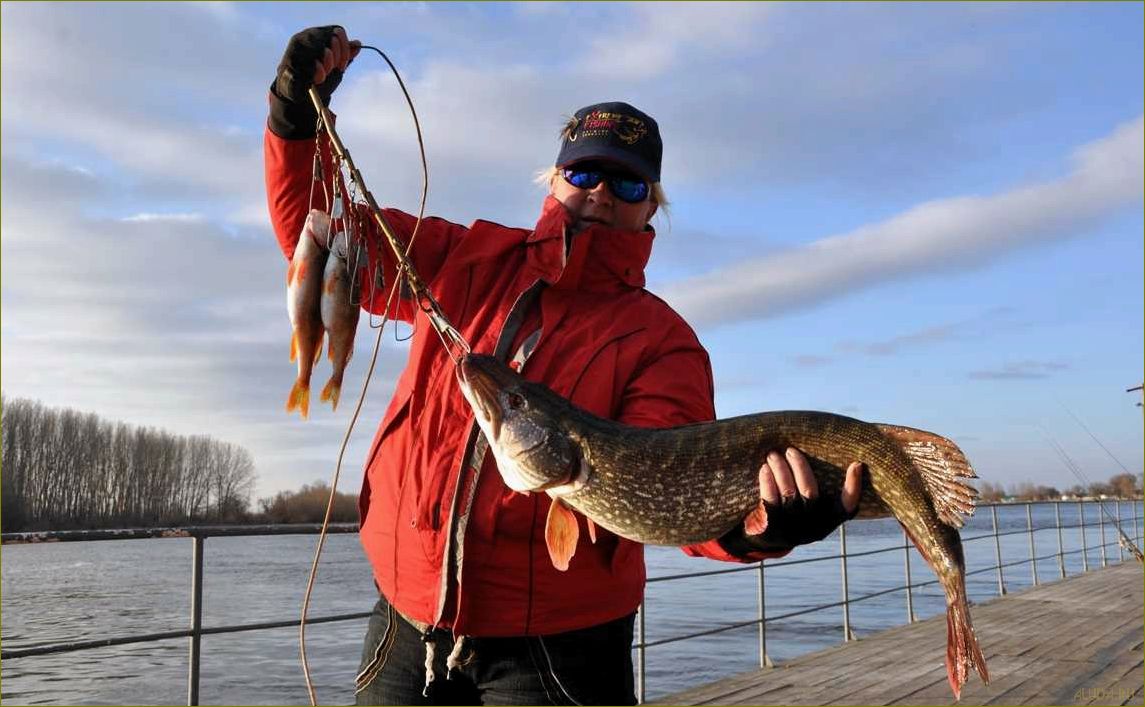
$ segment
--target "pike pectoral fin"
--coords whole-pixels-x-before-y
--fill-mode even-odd
[[[579,526],[575,514],[558,499],[553,499],[546,521],[545,534],[546,542],[550,557],[555,568],[561,571],[567,571],[571,559],[575,552],[579,536]]]
[[[959,480],[959,478],[976,478],[976,474],[962,452],[954,442],[931,432],[889,424],[875,424],[880,431],[898,444],[911,460],[925,484],[940,520],[954,528],[962,528],[966,519],[973,513],[978,492],[975,488]]]
[[[591,542],[595,544],[597,540],[596,531],[596,526],[594,522],[589,517],[585,516],[586,523],[589,537]]]

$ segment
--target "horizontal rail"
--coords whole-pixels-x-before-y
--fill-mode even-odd
[[[286,524],[280,525],[222,526],[202,526],[54,531],[41,531],[6,533],[0,535],[0,544],[23,544],[49,542],[77,542],[136,539],[229,537],[275,535],[312,535],[320,532],[322,524]],[[358,523],[338,523],[329,525],[327,532],[337,534],[358,532]]]
[[[191,629],[181,630],[68,643],[0,651],[0,659],[45,655],[144,642],[192,637],[196,632]],[[299,619],[267,622],[201,628],[197,633],[201,635],[211,635],[280,628],[295,627],[299,626]],[[307,624],[319,624],[368,618],[372,612],[360,612],[356,613],[333,615],[315,618],[307,618]]]

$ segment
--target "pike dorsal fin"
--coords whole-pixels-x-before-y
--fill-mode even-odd
[[[912,461],[924,482],[940,519],[954,528],[961,528],[974,510],[978,491],[958,478],[976,478],[976,474],[957,445],[950,440],[930,432],[902,426],[877,423],[876,428],[896,442]]]

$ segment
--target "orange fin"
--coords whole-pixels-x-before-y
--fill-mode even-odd
[[[744,520],[744,532],[748,535],[760,535],[766,530],[768,523],[768,518],[766,509],[761,502],[756,507]]]
[[[331,402],[333,411],[336,411],[340,397],[340,383],[336,383],[332,377],[326,384],[321,392],[320,399],[324,402]]]
[[[313,359],[313,363],[316,364],[320,361],[322,352],[323,342],[323,338],[324,334],[320,334],[318,338],[315,350]]]
[[[591,543],[595,544],[597,541],[596,526],[592,519],[585,516],[588,534],[590,539]]]
[[[296,381],[289,394],[286,406],[286,412],[292,412],[299,409],[302,419],[308,419],[309,401],[310,390],[308,386],[304,386],[301,382]]]
[[[295,362],[297,358],[298,346],[297,335],[296,333],[292,333],[290,348],[290,361]]]
[[[579,536],[579,526],[575,514],[558,499],[553,499],[550,508],[546,521],[545,532],[546,543],[550,557],[555,568],[561,571],[567,571],[569,563],[575,552]]]
[[[294,271],[295,269],[295,264],[292,259],[288,266],[286,277],[287,286],[289,287],[292,284]]]
[[[973,478],[977,476],[962,452],[954,442],[931,432],[905,427],[880,423],[875,425],[879,430],[897,443],[911,460],[926,486],[939,517],[943,522],[955,528],[962,528],[965,521],[973,512],[978,491],[958,478]]]
[[[948,633],[947,652],[945,662],[949,683],[957,701],[960,697],[960,692],[968,677],[970,668],[976,670],[985,684],[989,685],[989,677],[985,661],[970,619],[969,607],[963,583],[960,580],[957,587],[947,588],[947,629]]]

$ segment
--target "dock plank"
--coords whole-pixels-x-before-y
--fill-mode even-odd
[[[1141,705],[1145,687],[1145,586],[1140,563],[1127,562],[1033,587],[972,606],[972,617],[993,681],[986,687],[973,673],[962,692],[961,704],[1134,704]],[[912,624],[901,626],[781,664],[774,668],[749,672],[657,699],[660,704],[766,705],[771,704],[954,705],[944,666],[946,638],[945,617],[939,616]]]

